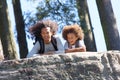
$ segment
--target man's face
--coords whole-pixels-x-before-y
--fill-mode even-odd
[[[41,35],[43,39],[46,44],[50,43],[51,41],[52,32],[50,31],[50,27],[44,27],[46,28],[42,28],[41,31]]]

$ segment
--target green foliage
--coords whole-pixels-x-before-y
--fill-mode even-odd
[[[26,17],[26,21],[25,21],[27,26],[33,25],[34,24],[38,21],[44,19],[51,19],[57,22],[59,26],[59,31],[60,33],[64,25],[74,24],[77,23],[79,24],[79,20],[76,7],[76,3],[75,0],[42,0],[38,2],[40,3],[39,4],[36,8],[36,12],[33,17],[32,15],[31,17],[31,12],[25,12],[25,16],[27,16],[29,17]]]

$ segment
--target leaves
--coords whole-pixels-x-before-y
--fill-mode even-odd
[[[61,32],[61,28],[62,29],[64,25],[74,24],[75,23],[79,23],[79,19],[77,14],[77,10],[75,6],[76,6],[75,1],[73,0],[63,0],[65,1],[59,0],[41,0],[43,1],[39,1],[39,6],[38,4],[36,8],[36,12],[33,17],[32,15],[31,17],[30,12],[26,12],[28,13],[30,13],[25,15],[25,16],[29,15],[29,17],[26,17],[27,23],[25,23],[29,25],[29,26],[34,24],[34,22],[44,19],[51,19],[56,21],[57,23],[58,21],[59,28],[59,32]]]

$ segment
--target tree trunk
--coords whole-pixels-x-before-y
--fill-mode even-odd
[[[8,11],[6,0],[0,0],[0,35],[3,48],[3,51],[5,59],[18,59],[18,55],[17,55],[15,43],[13,37],[14,39],[11,29],[10,21],[9,18],[8,13],[7,9]]]
[[[85,39],[84,39],[87,50],[88,51],[97,51],[94,37],[93,30],[91,26],[91,24],[88,10],[87,1],[88,0],[76,0],[77,2],[78,14],[80,18],[81,27],[83,28],[85,36]]]
[[[0,38],[0,61],[3,60],[4,60],[3,50],[1,40]]]
[[[14,12],[16,25],[17,33],[17,37],[19,48],[20,58],[25,58],[27,55],[28,51],[26,38],[25,27],[23,18],[21,9],[20,0],[12,0]]]
[[[120,50],[120,39],[118,29],[116,24],[116,20],[114,15],[112,7],[111,2],[110,0],[96,0],[96,1],[98,8],[99,13],[102,26],[105,38],[106,44],[108,50]]]

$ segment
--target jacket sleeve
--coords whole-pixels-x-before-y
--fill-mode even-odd
[[[64,48],[62,43],[59,37],[56,37],[57,43],[57,44],[58,51],[55,52],[59,53],[64,53]]]
[[[68,46],[68,42],[66,41],[64,45],[64,49],[69,49]]]
[[[40,49],[40,45],[38,40],[34,46],[33,46],[32,50],[28,53],[27,58],[40,55],[41,54],[38,54]]]
[[[85,46],[84,41],[83,40],[79,40],[79,45],[80,47]]]

